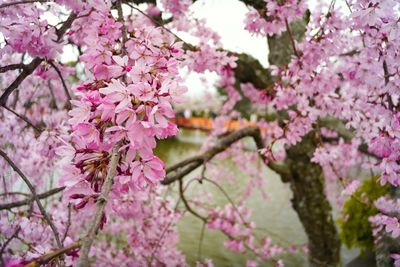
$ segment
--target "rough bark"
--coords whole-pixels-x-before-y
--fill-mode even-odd
[[[290,167],[290,175],[283,177],[285,181],[289,181],[290,186],[293,193],[292,204],[300,219],[308,238],[309,256],[310,266],[340,266],[340,241],[331,212],[332,208],[326,197],[324,190],[324,179],[321,167],[311,162],[312,153],[317,145],[312,133],[307,136],[297,145],[287,150],[287,160],[284,162]]]

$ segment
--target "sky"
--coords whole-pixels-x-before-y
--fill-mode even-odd
[[[214,30],[220,35],[223,48],[232,51],[241,53],[242,52],[249,54],[258,59],[263,66],[268,67],[268,49],[266,37],[255,36],[248,32],[244,28],[244,22],[248,9],[242,2],[230,0],[198,0],[191,7],[192,17],[200,19],[206,18],[208,26]],[[200,98],[206,92],[213,93],[217,92],[213,86],[218,79],[217,75],[210,73],[206,73],[205,75],[191,74],[186,78],[186,85],[188,88],[188,97],[193,98]],[[181,37],[186,41],[191,41],[184,33]]]
[[[248,9],[242,2],[230,0],[202,0],[194,3],[191,9],[193,12],[195,18],[204,18],[207,20],[207,24],[221,36],[221,43],[223,43],[225,49],[237,52],[244,52],[249,54],[258,59],[264,66],[268,65],[267,59],[268,51],[267,41],[265,37],[257,37],[248,32],[244,28],[244,22]]]

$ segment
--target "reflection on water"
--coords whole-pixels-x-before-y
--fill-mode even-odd
[[[278,175],[263,166],[262,174],[265,178],[264,189],[269,196],[265,200],[258,191],[254,191],[252,196],[247,201],[247,205],[253,209],[252,219],[257,223],[257,232],[259,237],[269,236],[275,243],[286,247],[290,244],[306,244],[307,239],[301,224],[290,203],[291,193],[288,185],[282,183]],[[164,160],[168,166],[181,160],[199,153],[201,145],[205,138],[205,134],[199,131],[182,131],[177,138],[159,142],[156,152],[160,158]],[[227,239],[223,234],[206,228],[201,251],[202,258],[209,258],[213,260],[215,266],[246,266],[246,258],[251,258],[252,254],[237,254],[223,247],[223,242]],[[185,254],[190,265],[194,267],[199,253],[199,242],[203,223],[197,218],[187,212],[178,226],[180,237],[179,247]],[[232,200],[240,197],[246,184],[247,175],[243,173],[229,160],[215,161],[230,169],[237,179],[232,180],[236,183],[226,181],[220,182]],[[214,201],[222,206],[229,203],[225,196],[213,185],[205,182],[201,184],[196,182],[191,184],[185,194],[188,199],[202,192],[207,192],[215,196]],[[285,266],[307,266],[306,256],[301,253],[284,256]],[[186,177],[185,182],[200,175],[201,168]],[[177,185],[172,185],[171,192],[177,196]],[[267,262],[259,266],[273,266]],[[236,181],[244,181],[239,183]]]

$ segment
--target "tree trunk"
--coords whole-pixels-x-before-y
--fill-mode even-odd
[[[289,177],[282,177],[285,181],[289,182],[293,193],[292,203],[293,207],[297,213],[308,237],[309,261],[311,266],[340,266],[340,249],[341,245],[337,230],[332,215],[332,209],[330,204],[326,197],[324,189],[324,179],[320,165],[311,163],[312,153],[315,151],[316,143],[313,137],[313,132],[303,139],[303,141],[287,150],[287,159],[285,163],[289,166],[291,173]]]

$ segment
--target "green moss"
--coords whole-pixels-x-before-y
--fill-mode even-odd
[[[343,243],[349,248],[354,247],[360,248],[363,252],[374,249],[372,230],[371,226],[368,220],[370,216],[372,216],[378,213],[377,209],[373,204],[374,201],[380,197],[389,193],[389,187],[380,185],[377,181],[376,177],[372,177],[371,179],[367,179],[354,194],[353,196],[344,203],[343,214],[344,219],[340,219],[339,224],[341,231],[340,236]]]

